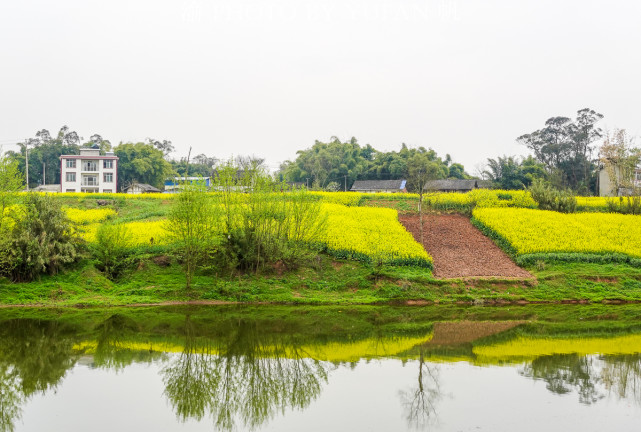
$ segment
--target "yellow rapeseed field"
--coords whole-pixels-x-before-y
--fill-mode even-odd
[[[167,232],[165,228],[167,221],[163,218],[162,220],[146,221],[141,221],[131,222],[123,224],[127,229],[130,241],[133,246],[167,244]],[[97,231],[101,223],[94,223],[79,227],[79,231],[82,237],[88,242],[94,242]]]
[[[396,211],[392,209],[369,207],[348,207],[336,204],[323,204],[323,210],[328,214],[327,229],[321,240],[332,251],[341,257],[348,258],[380,261],[390,263],[431,266],[432,259],[422,246],[415,241],[412,235],[402,226],[398,220]]]
[[[66,207],[62,210],[64,210],[70,220],[78,224],[85,224],[102,222],[116,215],[116,211],[110,208],[86,209],[82,209]]]
[[[356,362],[362,359],[370,359],[396,357],[418,345],[423,344],[431,340],[432,334],[422,336],[404,336],[371,338],[341,342],[332,342],[305,344],[297,347],[264,345],[260,347],[258,355],[262,357],[308,358],[336,363],[351,362]],[[186,348],[178,341],[150,341],[146,342],[132,341],[117,341],[111,345],[122,350],[174,353],[182,353]],[[98,341],[88,340],[73,345],[73,350],[80,353],[89,354],[95,353],[98,347]],[[210,346],[196,347],[193,352],[200,353],[219,354],[218,350]]]
[[[641,216],[606,213],[583,213],[565,214],[549,211],[513,208],[482,208],[474,210],[473,215],[475,219],[502,237],[514,248],[518,255],[537,253],[589,253],[600,254],[617,253],[635,257],[641,257]]]
[[[641,353],[641,333],[621,336],[594,338],[590,337],[570,338],[566,337],[560,338],[521,337],[505,342],[492,345],[474,347],[473,351],[480,362],[491,362],[528,359],[546,355],[561,354],[577,354],[581,355],[600,354],[617,355]]]

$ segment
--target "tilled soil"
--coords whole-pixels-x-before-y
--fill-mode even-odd
[[[468,218],[462,215],[448,214],[446,215],[424,215],[424,247],[433,258],[434,262],[434,275],[439,278],[484,277],[514,278],[527,279],[533,277],[530,273],[519,267],[497,246],[472,225]],[[418,215],[399,215],[399,219],[406,229],[411,232],[416,240],[420,243],[420,224]]]

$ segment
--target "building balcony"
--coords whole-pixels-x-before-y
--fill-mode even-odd
[[[88,186],[95,187],[99,186],[99,182],[97,181],[91,182],[87,181],[83,181],[81,184],[81,186]]]

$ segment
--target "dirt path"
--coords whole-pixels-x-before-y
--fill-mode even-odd
[[[497,246],[472,225],[468,218],[461,215],[450,214],[446,215],[424,215],[424,248],[432,255],[434,262],[434,275],[439,278],[488,277],[528,279],[533,277],[530,273],[519,267]],[[400,222],[413,234],[415,239],[420,243],[420,224],[418,215],[399,215]]]

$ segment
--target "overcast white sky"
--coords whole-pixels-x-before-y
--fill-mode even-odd
[[[442,0],[392,1],[366,0],[265,0],[27,1],[0,1],[0,143],[5,149],[45,128],[53,132],[65,124],[86,138],[96,132],[113,142],[136,141],[149,137],[172,140],[177,149],[175,156],[203,153],[221,158],[245,153],[266,157],[272,169],[298,151],[334,135],[346,140],[352,136],[381,150],[397,150],[401,144],[430,147],[464,164],[470,173],[489,156],[527,153],[514,138],[540,128],[548,117],[559,115],[572,116],[578,109],[590,107],[606,115],[601,127],[627,129],[632,135],[641,135],[641,2],[629,0],[587,1]]]

